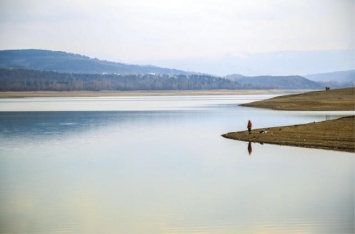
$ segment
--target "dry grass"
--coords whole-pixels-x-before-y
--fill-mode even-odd
[[[278,127],[262,129],[257,129],[252,131],[252,134],[249,135],[247,131],[226,133],[223,137],[241,141],[265,143],[303,147],[333,150],[351,152],[355,153],[355,115],[338,119],[299,125]],[[267,131],[267,133],[260,133],[260,131]]]
[[[265,100],[244,104],[241,106],[256,107],[265,108],[279,110],[290,110],[313,111],[338,111],[355,110],[355,87],[352,88],[338,89],[326,91],[319,91],[311,92],[300,94],[289,95],[277,97]]]

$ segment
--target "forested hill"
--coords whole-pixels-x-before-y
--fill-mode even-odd
[[[182,74],[187,75],[189,72],[173,69],[163,68],[152,66],[147,66],[131,65],[120,63],[106,61],[75,54],[58,51],[42,50],[31,49],[27,50],[0,50],[0,68],[21,68],[46,71],[53,71],[65,73],[101,74],[105,73],[112,74],[146,74],[150,73],[175,75]]]
[[[61,73],[50,71],[42,71],[17,68],[0,68],[0,91],[73,91],[88,90],[92,91],[111,90],[119,90],[123,91],[136,90],[200,90],[223,89],[238,89],[240,86],[235,82],[222,78],[206,75],[199,75],[195,74],[189,75],[182,75],[136,74],[128,74],[124,75],[112,74],[89,74],[67,73]]]

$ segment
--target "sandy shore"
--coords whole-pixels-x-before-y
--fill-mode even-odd
[[[202,95],[247,95],[268,94],[272,94],[299,93],[303,90],[190,90],[172,91],[168,91],[75,91],[61,92],[49,91],[27,92],[0,92],[0,98],[15,98],[38,97],[103,97],[126,96],[179,96]]]
[[[291,95],[282,96],[260,101],[244,104],[241,106],[256,107],[265,108],[279,110],[289,110],[312,111],[342,111],[355,110],[355,87],[352,88],[338,89],[326,91],[317,91]]]
[[[277,127],[251,130],[253,131],[250,135],[248,131],[232,132],[222,135],[223,137],[236,140],[251,142],[266,143],[280,145],[285,145],[302,147],[324,149],[350,152],[355,153],[355,115],[338,119],[299,125]]]

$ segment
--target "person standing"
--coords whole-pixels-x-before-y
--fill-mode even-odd
[[[247,126],[249,134],[251,134],[252,124],[252,123],[249,119]]]

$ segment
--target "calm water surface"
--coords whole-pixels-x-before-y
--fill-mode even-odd
[[[269,145],[252,144],[252,153],[248,153],[248,143],[224,139],[220,135],[227,132],[245,129],[248,118],[252,120],[255,128],[313,122],[340,117],[350,112],[298,112],[276,111],[241,107],[237,104],[271,97],[266,95],[250,96],[235,96],[136,97],[84,98],[48,98],[0,99],[0,232],[87,233],[109,232],[120,233],[202,232],[207,233],[354,233],[354,154],[350,153]]]

